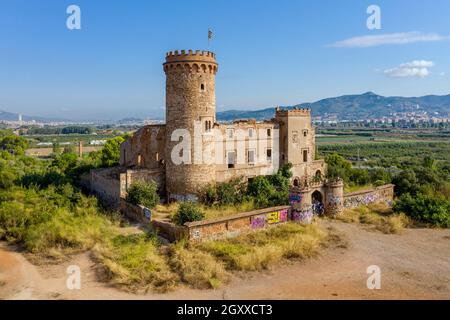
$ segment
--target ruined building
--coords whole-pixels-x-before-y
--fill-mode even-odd
[[[292,186],[302,198],[302,205],[310,205],[315,202],[323,203],[331,210],[342,201],[343,191],[342,182],[325,183],[326,167],[324,160],[316,159],[315,132],[311,122],[311,111],[307,109],[284,110],[277,108],[273,119],[261,122],[253,120],[242,120],[231,123],[218,123],[216,117],[215,78],[218,68],[215,53],[202,51],[183,51],[168,52],[163,68],[166,75],[166,124],[145,126],[139,130],[121,146],[120,167],[93,171],[91,175],[91,189],[102,197],[113,203],[118,201],[134,180],[153,180],[157,182],[161,193],[171,200],[194,200],[202,186],[227,181],[233,178],[242,177],[247,180],[260,175],[274,174],[282,165],[289,163],[293,165]],[[185,148],[179,147],[184,143]],[[184,159],[181,163],[178,158]]]

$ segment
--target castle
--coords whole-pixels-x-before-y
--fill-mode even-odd
[[[311,121],[311,110],[307,109],[284,110],[277,108],[273,119],[260,122],[253,120],[241,120],[230,123],[218,123],[216,119],[215,79],[218,68],[215,53],[207,51],[183,51],[168,52],[163,67],[166,77],[166,124],[150,125],[143,127],[121,145],[120,167],[92,172],[91,188],[103,198],[115,202],[126,193],[127,188],[136,180],[152,180],[158,183],[160,193],[165,195],[169,201],[196,200],[199,191],[205,185],[228,181],[238,177],[248,180],[260,175],[274,174],[281,166],[289,163],[293,165],[292,189],[300,196],[302,205],[310,208],[312,204],[323,203],[327,211],[340,211],[342,206],[343,192],[343,185],[341,181],[329,182],[325,180],[327,169],[325,161],[316,158],[315,131]]]

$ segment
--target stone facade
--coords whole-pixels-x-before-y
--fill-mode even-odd
[[[228,181],[234,178],[252,179],[257,176],[274,174],[282,166],[289,163],[293,165],[293,174],[290,199],[293,221],[308,221],[313,214],[339,214],[347,207],[351,207],[355,203],[373,202],[378,199],[393,202],[393,188],[389,186],[352,195],[344,195],[343,181],[326,181],[327,167],[324,160],[316,159],[315,130],[311,122],[311,109],[299,109],[287,110],[276,107],[274,119],[258,122],[251,119],[235,121],[231,123],[220,123],[216,122],[215,76],[218,70],[215,54],[211,52],[190,50],[169,52],[163,67],[166,77],[166,124],[146,126],[140,129],[130,138],[121,145],[120,166],[116,168],[93,170],[91,174],[91,191],[96,194],[109,205],[119,207],[121,198],[125,196],[130,185],[137,180],[154,181],[158,184],[160,193],[170,201],[196,200],[199,192],[204,185]],[[226,224],[225,229],[232,230],[234,224]],[[183,160],[176,164],[177,157]]]
[[[215,76],[218,70],[215,53],[188,50],[169,52],[163,65],[166,76],[166,125],[147,126],[139,130],[121,146],[121,166],[127,168],[159,169],[165,172],[165,186],[161,188],[170,200],[195,200],[198,192],[204,185],[227,181],[237,177],[248,179],[258,176],[276,173],[280,166],[289,163],[293,164],[293,186],[297,186],[316,177],[324,177],[326,173],[326,165],[324,161],[315,159],[315,131],[311,121],[311,113],[309,109],[282,110],[278,108],[275,111],[275,118],[264,122],[258,122],[254,120],[242,120],[231,123],[217,123],[216,118],[215,93]],[[190,136],[189,147],[182,150],[177,149],[181,142],[187,142],[179,135],[186,131]],[[173,163],[173,154],[186,156],[189,162]]]

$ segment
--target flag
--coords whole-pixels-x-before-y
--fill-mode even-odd
[[[213,32],[210,28],[208,31],[208,40],[211,41],[212,41],[213,37]]]

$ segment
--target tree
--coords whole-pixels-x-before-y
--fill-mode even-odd
[[[183,226],[185,223],[190,222],[199,221],[203,220],[205,215],[204,214],[198,206],[192,202],[183,202],[180,206],[176,213],[173,217],[173,221],[178,225]]]
[[[132,184],[128,190],[127,201],[133,204],[137,205],[141,205],[150,209],[154,208],[158,204],[160,200],[159,196],[157,192],[157,185],[154,181],[148,182],[139,181]]]
[[[339,178],[340,178],[348,182],[349,180],[349,176],[351,169],[351,163],[337,153],[333,153],[333,154],[328,155],[325,160],[328,166],[328,168],[327,177],[332,179]]]
[[[450,228],[450,201],[442,195],[436,194],[426,194],[418,193],[413,196],[408,193],[406,193],[397,200],[394,205],[394,212],[402,212],[416,220],[427,222],[439,227]]]
[[[52,162],[52,167],[58,168],[60,171],[64,173],[71,169],[72,169],[77,166],[78,158],[78,157],[75,153],[71,153],[67,152],[69,153],[63,153],[59,155],[56,155],[55,159]]]
[[[407,170],[403,171],[397,176],[393,178],[392,182],[395,186],[395,191],[397,195],[401,195],[405,193],[408,193],[415,194],[418,189],[418,181],[414,171],[410,170]]]
[[[107,141],[104,146],[100,151],[99,153],[99,157],[101,162],[101,165],[105,167],[111,167],[119,164],[120,158],[120,145],[125,141],[124,137],[120,136],[118,136]]]
[[[28,144],[26,140],[22,137],[16,136],[11,133],[8,131],[2,131],[2,133],[0,136],[0,150],[6,151],[7,152],[13,155],[23,155],[28,146]]]

